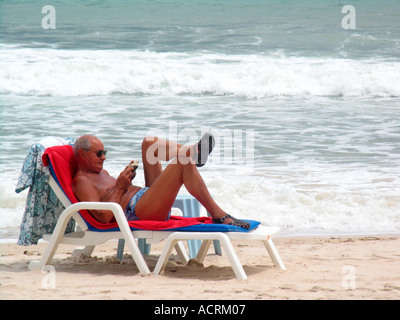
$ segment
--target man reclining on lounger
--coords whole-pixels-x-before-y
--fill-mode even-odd
[[[78,169],[73,181],[73,190],[76,197],[81,201],[91,201],[114,202],[120,204],[123,209],[128,220],[153,220],[164,221],[169,219],[171,208],[182,185],[204,206],[211,215],[214,223],[232,224],[246,229],[250,228],[248,223],[237,219],[224,212],[212,198],[197,168],[205,164],[209,154],[214,146],[215,141],[213,135],[205,134],[196,145],[186,146],[174,142],[154,137],[146,137],[142,143],[142,156],[146,188],[142,188],[131,184],[136,175],[135,168],[129,165],[122,171],[117,179],[111,177],[107,171],[103,169],[103,164],[106,159],[106,153],[102,142],[94,136],[86,135],[81,137],[75,142],[74,149],[78,165]],[[99,221],[103,223],[109,223],[113,218],[112,212],[105,210],[90,210],[91,214]],[[173,161],[162,171],[161,161],[168,161]]]

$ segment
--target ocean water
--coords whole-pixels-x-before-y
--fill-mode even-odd
[[[254,219],[282,227],[285,234],[342,233],[400,233],[400,2],[396,0],[382,1],[334,1],[322,0],[294,1],[214,0],[106,1],[6,1],[0,1],[0,239],[17,239],[27,193],[15,194],[18,176],[29,146],[47,136],[76,137],[87,133],[98,135],[109,151],[105,166],[114,177],[133,159],[140,159],[140,142],[147,135],[158,135],[187,144],[194,143],[206,130],[215,133],[217,145],[207,165],[200,170],[213,196],[225,210],[238,217]],[[341,12],[345,5],[352,5],[355,11],[353,20],[348,11]],[[145,185],[140,168],[135,183]],[[51,20],[51,11],[41,10],[46,5],[52,5],[55,14]],[[347,29],[348,21],[355,21],[352,29]]]

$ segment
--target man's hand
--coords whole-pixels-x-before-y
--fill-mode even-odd
[[[134,172],[135,168],[129,165],[120,173],[120,174],[116,182],[116,189],[120,190],[124,192],[126,191],[129,186],[130,186],[132,181],[135,177],[136,176],[136,172]],[[134,161],[130,162],[133,163],[133,162]]]

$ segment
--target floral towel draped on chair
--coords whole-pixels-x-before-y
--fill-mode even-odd
[[[57,145],[74,144],[75,138],[60,138],[50,137],[40,141],[39,143],[33,144],[29,150],[24,162],[15,191],[19,193],[29,187],[25,210],[22,220],[18,242],[19,245],[30,245],[37,244],[38,240],[42,238],[44,234],[53,232],[58,219],[64,208],[64,207],[51,189],[47,182],[50,174],[48,167],[43,166],[42,161],[42,155],[46,148],[52,146]],[[75,223],[72,219],[67,225],[66,234],[75,230]]]

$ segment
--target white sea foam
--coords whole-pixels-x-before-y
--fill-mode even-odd
[[[294,230],[324,230],[340,232],[349,232],[382,230],[386,232],[400,232],[400,199],[394,182],[399,178],[397,172],[383,171],[379,172],[365,168],[350,168],[336,166],[336,170],[326,170],[325,166],[298,164],[294,163],[283,168],[275,167],[250,171],[244,167],[215,165],[210,164],[202,173],[212,195],[222,208],[233,215],[238,217],[258,220],[267,225],[277,225],[285,229]],[[0,187],[0,228],[16,228],[20,225],[26,200],[27,190],[17,195],[14,190],[19,170],[3,172]],[[121,163],[107,162],[106,167],[112,176],[118,175],[122,167]],[[138,176],[135,180],[135,184],[144,186],[143,172],[139,170]],[[181,193],[188,193],[184,188]]]
[[[289,57],[280,54],[270,55],[229,55],[203,52],[197,53],[160,53],[148,51],[126,50],[57,50],[45,48],[18,48],[11,46],[2,46],[0,65],[0,93],[7,94],[68,96],[106,95],[116,93],[139,95],[143,94],[158,95],[178,95],[195,94],[229,95],[241,97],[256,98],[274,96],[335,96],[358,97],[372,96],[385,97],[400,97],[400,63],[392,61],[368,60],[357,60],[334,58]]]
[[[12,176],[7,176],[6,174],[2,174],[0,184],[0,228],[14,228],[18,227],[21,223],[22,218],[24,210],[26,200],[27,190],[17,195],[15,192],[16,179],[13,179]]]
[[[239,218],[245,218],[258,220],[267,225],[276,225],[289,230],[311,230],[345,232],[356,232],[362,230],[369,232],[379,230],[396,233],[400,232],[400,201],[398,196],[380,192],[376,189],[369,192],[346,186],[324,185],[329,183],[328,177],[319,177],[320,188],[315,187],[308,189],[301,185],[301,181],[283,181],[272,177],[250,176],[244,177],[219,175],[215,173],[205,173],[205,180],[213,197],[225,211]],[[27,193],[15,194],[11,188],[2,188],[2,193],[0,199],[0,228],[17,228],[21,222]],[[139,179],[138,184],[140,185],[143,179]],[[181,193],[188,193],[184,188]],[[303,181],[308,178],[303,175]],[[205,214],[204,208],[201,213]]]
[[[17,194],[13,191],[28,147],[46,135],[73,136],[93,129],[109,145],[110,155],[105,168],[116,177],[131,156],[139,157],[140,139],[158,129],[169,134],[168,122],[177,120],[178,132],[186,128],[210,127],[228,131],[252,129],[255,134],[254,171],[231,163],[213,163],[218,154],[213,154],[207,167],[202,172],[213,196],[223,209],[237,217],[255,219],[291,230],[325,230],[341,232],[372,231],[400,232],[398,100],[400,93],[400,63],[391,61],[298,57],[286,57],[283,53],[251,55],[229,55],[204,52],[190,53],[163,53],[129,50],[59,50],[2,46],[0,64],[0,92],[3,98],[0,179],[0,231],[18,227],[22,218],[27,193]],[[143,185],[143,178],[138,178],[137,183]]]

